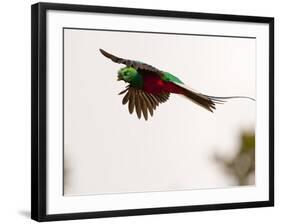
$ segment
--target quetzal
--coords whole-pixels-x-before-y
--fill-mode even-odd
[[[205,95],[194,90],[186,86],[180,79],[168,72],[160,70],[148,64],[138,61],[120,58],[100,49],[100,52],[106,57],[110,59],[114,62],[126,65],[118,71],[118,81],[122,80],[129,84],[123,91],[119,93],[120,95],[126,93],[122,101],[124,105],[128,103],[129,112],[132,114],[135,108],[138,118],[141,118],[142,113],[146,121],[148,118],[148,112],[153,117],[153,112],[159,104],[167,101],[171,93],[183,95],[195,103],[211,112],[216,109],[216,104],[221,104],[225,102],[225,100],[233,98],[247,98],[253,100],[252,98],[243,96],[219,97]]]

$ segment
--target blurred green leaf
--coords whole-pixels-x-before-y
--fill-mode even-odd
[[[233,177],[236,179],[238,185],[245,185],[254,184],[253,181],[254,178],[251,179],[255,173],[255,133],[252,131],[248,132],[242,131],[240,137],[240,145],[235,156],[233,158],[229,159],[223,157],[215,154],[215,158],[218,163],[222,164],[222,165],[224,172]]]

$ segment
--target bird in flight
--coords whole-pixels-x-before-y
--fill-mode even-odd
[[[160,70],[148,64],[138,61],[120,58],[101,49],[100,50],[101,54],[110,59],[115,63],[124,64],[125,66],[118,71],[118,81],[122,80],[129,85],[118,95],[125,94],[122,101],[124,105],[128,103],[128,108],[131,115],[135,109],[138,118],[141,118],[142,114],[146,121],[149,113],[152,117],[154,111],[159,104],[166,102],[169,98],[170,94],[180,94],[209,111],[212,112],[216,109],[216,104],[221,104],[232,98],[245,98],[253,100],[253,98],[242,96],[219,97],[206,95],[198,92],[185,85],[180,79],[168,72]]]

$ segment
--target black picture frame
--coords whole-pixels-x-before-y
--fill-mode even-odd
[[[65,4],[43,3],[32,4],[31,19],[31,39],[32,43],[31,48],[31,93],[32,97],[31,102],[31,118],[32,135],[31,143],[32,148],[31,161],[31,174],[32,178],[31,183],[31,218],[37,221],[44,221],[67,220],[93,218],[140,215],[185,212],[229,209],[246,208],[274,206],[274,18],[268,17],[264,17],[200,13],[177,11],[171,11],[144,9],[111,7],[81,5]],[[249,22],[269,24],[269,107],[269,184],[269,200],[265,201],[203,205],[153,208],[107,211],[59,214],[54,214],[50,215],[46,213],[46,207],[47,203],[46,196],[47,189],[46,188],[46,129],[47,125],[46,102],[46,31],[46,12],[49,10],[57,10],[81,12],[95,12],[117,14],[163,17],[186,18],[229,21],[240,22]]]

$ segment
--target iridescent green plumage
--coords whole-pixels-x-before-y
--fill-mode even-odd
[[[137,70],[132,67],[123,67],[125,68],[121,68],[118,72],[118,80],[124,80],[126,82],[131,83],[129,84],[136,88],[142,88],[144,83],[143,77],[141,75]]]
[[[163,74],[162,80],[169,82],[174,82],[184,84],[180,79],[168,72],[163,72],[164,76]]]

